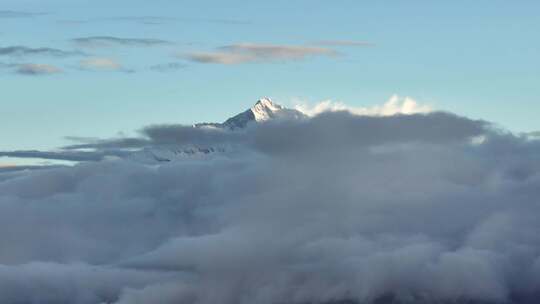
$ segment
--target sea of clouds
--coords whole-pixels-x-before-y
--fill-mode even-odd
[[[89,304],[112,303],[275,304],[334,303],[346,300],[362,303],[471,303],[536,303],[540,293],[540,140],[511,133],[486,122],[443,112],[388,115],[368,115],[342,109],[322,110],[303,120],[279,120],[250,126],[245,130],[230,131],[175,125],[146,127],[139,139],[118,139],[88,144],[84,147],[99,153],[143,146],[225,146],[233,149],[200,157],[147,165],[122,156],[81,162],[76,165],[25,170],[4,170],[0,175],[0,303]]]

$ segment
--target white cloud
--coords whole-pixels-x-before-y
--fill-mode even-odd
[[[429,105],[422,105],[415,100],[409,97],[401,97],[397,95],[392,95],[389,100],[382,105],[377,105],[369,107],[351,107],[341,102],[337,102],[329,100],[323,101],[312,106],[306,103],[301,103],[295,106],[296,109],[309,116],[314,116],[324,112],[347,111],[356,115],[383,116],[387,116],[399,114],[404,114],[427,113],[433,110]]]

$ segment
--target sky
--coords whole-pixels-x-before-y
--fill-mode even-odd
[[[180,303],[203,304],[483,303],[490,304],[538,304],[540,296],[540,132],[539,39],[538,1],[294,1],[2,0],[0,7],[0,287],[0,303],[87,304]],[[251,111],[245,111],[264,95],[289,108],[282,108],[263,98]],[[220,122],[241,112],[225,124],[190,124],[200,122]]]
[[[0,112],[2,119],[0,150],[49,149],[69,143],[64,137],[109,137],[132,133],[146,125],[158,123],[192,123],[204,121],[221,121],[249,107],[260,97],[269,96],[279,103],[290,106],[300,103],[315,103],[325,100],[339,101],[351,106],[368,106],[383,103],[393,95],[408,96],[434,108],[492,121],[515,132],[539,131],[540,95],[540,59],[540,40],[535,39],[540,26],[538,1],[344,1],[252,1],[92,0],[3,0],[0,6]]]

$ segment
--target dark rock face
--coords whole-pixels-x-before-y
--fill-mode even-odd
[[[245,128],[249,122],[253,121],[255,120],[255,116],[252,110],[250,109],[249,109],[226,120],[222,125],[228,128],[232,129]]]

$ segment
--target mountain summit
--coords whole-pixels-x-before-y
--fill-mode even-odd
[[[253,123],[263,123],[275,119],[283,119],[288,120],[303,119],[308,116],[297,110],[286,108],[273,102],[267,97],[258,100],[252,107],[247,110],[228,119],[222,123],[199,123],[194,125],[195,128],[216,128],[231,131],[240,130]],[[186,144],[179,146],[167,145],[151,147],[147,147],[139,151],[130,154],[129,158],[133,160],[148,163],[163,162],[167,162],[188,157],[201,157],[216,152],[223,152],[227,151],[229,147],[221,145],[209,146],[194,144]]]
[[[285,108],[271,101],[270,98],[265,97],[258,100],[254,106],[247,110],[237,115],[226,120],[221,126],[231,129],[245,128],[250,122],[264,122],[269,120],[278,118],[281,119],[296,119],[303,118],[306,116],[299,111],[292,109]]]

